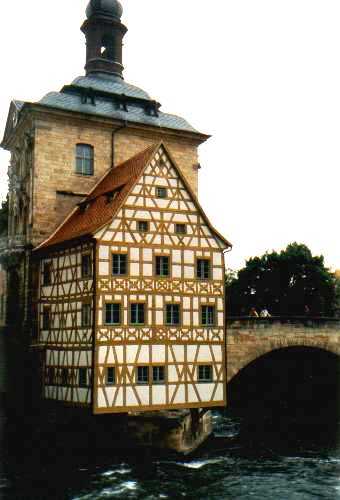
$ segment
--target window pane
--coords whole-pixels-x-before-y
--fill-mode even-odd
[[[212,366],[210,365],[200,365],[198,368],[198,380],[201,381],[212,381]]]
[[[156,383],[160,383],[165,381],[165,370],[164,366],[156,366],[158,367],[153,367],[153,382]]]
[[[166,309],[166,323],[169,325],[179,325],[180,321],[180,312],[179,305],[175,304],[167,304]]]
[[[113,367],[109,367],[107,368],[106,379],[106,383],[109,385],[113,385],[116,383],[115,378],[115,368]]]
[[[88,386],[87,385],[87,369],[85,368],[79,368],[78,377],[79,386],[82,387]]]
[[[108,324],[120,324],[120,304],[118,303],[106,303],[105,314],[105,323]]]
[[[144,384],[149,382],[149,367],[145,366],[141,366],[137,368],[137,382],[140,383]]]
[[[126,275],[127,269],[127,255],[125,254],[113,254],[112,257],[112,274],[115,275]]]
[[[186,225],[184,224],[177,224],[176,223],[175,228],[176,233],[181,234],[186,234]]]
[[[148,222],[146,221],[138,221],[137,225],[138,231],[143,232],[147,232],[148,230]]]
[[[208,279],[210,276],[210,261],[206,259],[198,259],[197,262],[197,277],[200,279]]]
[[[169,276],[169,258],[165,256],[157,256],[156,259],[156,275],[159,276]]]
[[[156,196],[159,198],[166,198],[167,196],[167,189],[162,187],[157,187],[156,190]]]
[[[202,312],[201,310],[202,318],[202,325],[209,326],[213,326],[214,324],[215,312],[215,308],[212,306],[202,306]]]
[[[78,144],[76,147],[76,173],[83,175],[93,175],[94,167],[94,162],[93,147],[89,145]]]

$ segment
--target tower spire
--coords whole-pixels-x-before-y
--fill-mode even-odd
[[[123,11],[122,6],[118,0],[91,0],[88,5],[86,11],[87,18],[81,28],[86,38],[86,45],[87,45],[85,70],[87,75],[98,73],[104,73],[123,78],[122,49],[124,36],[128,29],[122,24],[121,19]]]

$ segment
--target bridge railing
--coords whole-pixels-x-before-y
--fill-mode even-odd
[[[293,328],[316,328],[333,329],[340,330],[340,318],[317,316],[273,316],[266,318],[247,316],[227,316],[226,325],[228,329],[259,329],[271,328],[275,326],[279,326]]]

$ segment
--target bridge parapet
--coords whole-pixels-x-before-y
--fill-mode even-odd
[[[227,318],[227,331],[240,330],[247,330],[280,329],[291,330],[303,328],[304,329],[315,329],[319,330],[321,329],[330,330],[328,329],[338,330],[340,335],[340,318],[328,317],[320,317],[294,316],[290,317],[284,316],[273,316],[266,318],[243,316],[232,316]]]

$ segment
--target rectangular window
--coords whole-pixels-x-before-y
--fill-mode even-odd
[[[165,277],[169,276],[169,257],[165,256],[156,256],[156,276]]]
[[[78,373],[78,379],[79,387],[87,387],[87,369],[85,368],[79,368]]]
[[[82,322],[82,327],[87,327],[91,326],[91,304],[87,303],[83,303],[82,306],[81,314]]]
[[[106,371],[106,385],[115,385],[116,383],[115,367],[108,367]]]
[[[91,259],[91,255],[89,254],[84,254],[83,256],[82,254],[81,269],[81,274],[82,278],[88,278],[92,276],[92,270]]]
[[[141,366],[137,367],[137,383],[140,384],[148,384],[149,382],[149,367],[147,366]]]
[[[210,382],[213,380],[212,373],[212,366],[210,365],[199,365],[198,368],[198,381],[203,382]]]
[[[47,385],[54,385],[55,383],[55,371],[54,367],[48,367],[47,370]]]
[[[167,189],[163,187],[157,187],[156,190],[156,194],[157,198],[167,198]]]
[[[169,325],[175,326],[180,324],[180,306],[177,304],[167,304],[166,307],[166,324]]]
[[[51,264],[49,261],[48,263],[44,263],[43,268],[43,286],[47,286],[51,285]]]
[[[49,306],[45,306],[44,308],[43,306],[43,322],[42,329],[45,330],[49,330],[51,321],[50,320],[51,315],[51,311]]]
[[[131,306],[131,324],[141,325],[144,324],[145,320],[145,304],[143,303],[132,303]]]
[[[153,383],[157,384],[161,384],[165,382],[165,367],[163,366],[154,366],[153,369]]]
[[[197,262],[197,270],[196,268],[197,274],[197,278],[200,279],[209,279],[210,277],[210,260],[208,259],[198,259]]]
[[[140,232],[148,232],[149,228],[149,223],[146,221],[137,221],[137,230]]]
[[[215,308],[212,306],[202,306],[201,311],[201,322],[203,326],[214,326],[215,322]]]
[[[91,145],[83,144],[77,144],[76,149],[76,173],[85,176],[89,176],[94,174],[94,149]]]
[[[125,254],[112,254],[112,275],[126,275],[127,273],[127,255]]]
[[[178,222],[175,226],[175,232],[182,235],[187,233],[187,229],[185,224],[179,223]]]
[[[106,303],[105,306],[105,324],[110,325],[117,325],[121,323],[121,307],[120,303]]]
[[[61,385],[63,386],[67,386],[68,384],[68,370],[67,368],[63,368],[61,372]]]

